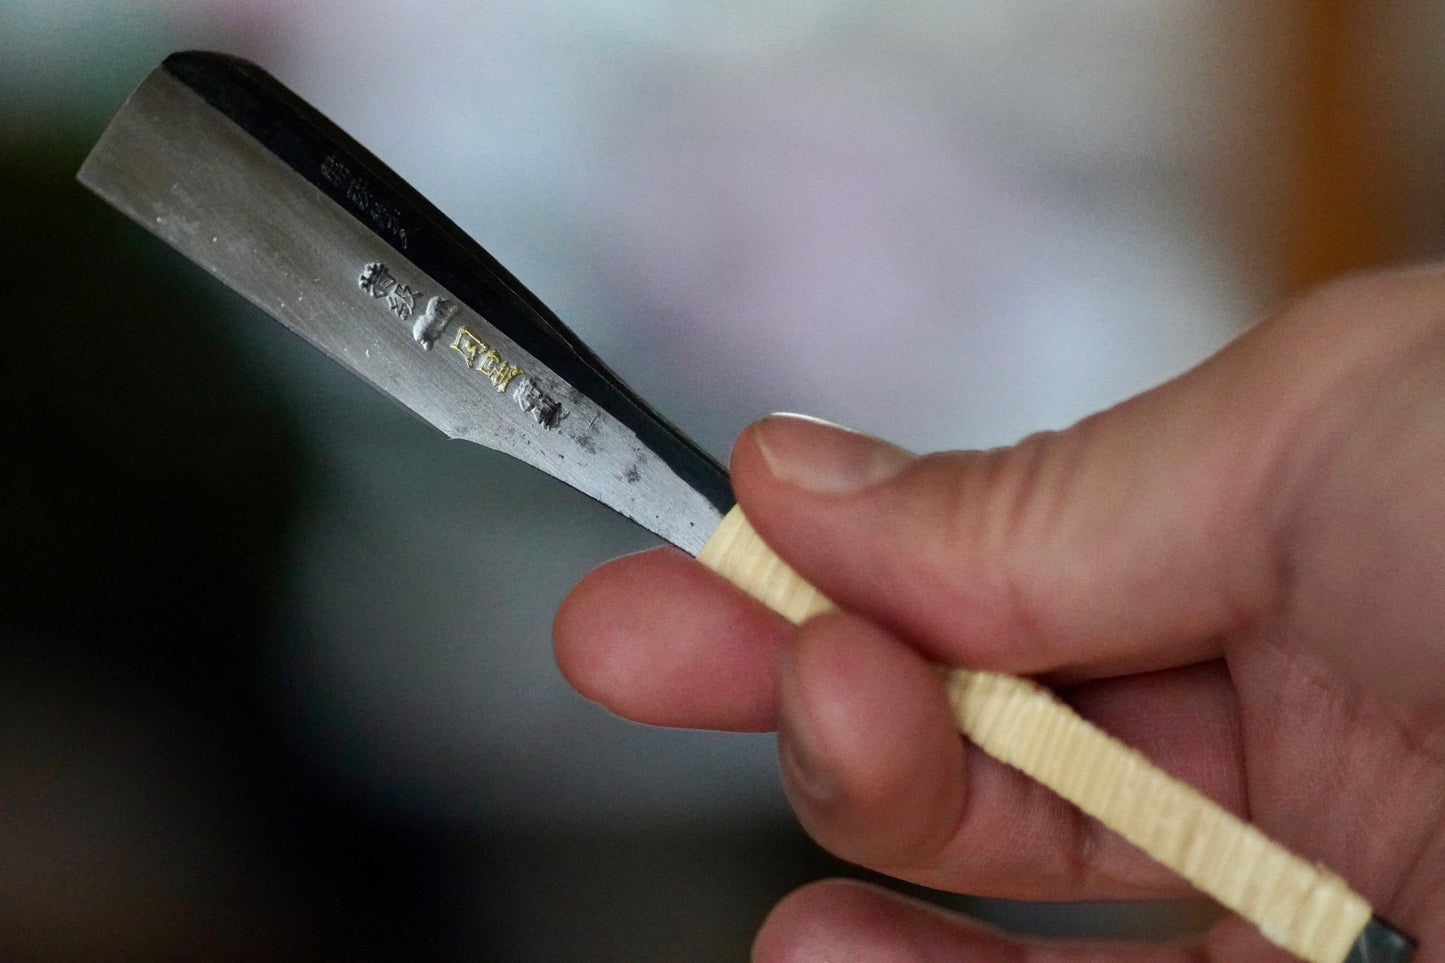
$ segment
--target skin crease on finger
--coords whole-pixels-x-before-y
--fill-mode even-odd
[[[776,479],[747,433],[734,453],[734,487],[758,530],[795,568],[891,639],[933,660],[1053,674],[1079,708],[1252,820],[1282,843],[1344,875],[1380,911],[1421,941],[1423,962],[1445,933],[1445,698],[1445,552],[1438,537],[1445,515],[1445,272],[1429,269],[1346,279],[1299,301],[1190,374],[1065,432],[1001,453],[933,456],[861,492],[808,493]],[[848,725],[847,699],[820,716],[812,686],[828,688],[829,665],[812,663],[809,692],[788,692],[794,636],[719,583],[681,574],[689,560],[653,554],[605,568],[582,585],[559,617],[559,662],[582,690],[625,714],[670,724],[746,728]],[[1084,883],[1144,881],[1106,832],[1087,836],[997,772],[966,758],[921,793],[952,833],[916,813],[889,777],[906,781],[938,753],[936,724],[914,708],[897,723],[919,741],[918,754],[881,762],[863,734],[830,731],[824,754],[844,770],[810,777],[843,785],[828,806],[799,805],[804,821],[829,847],[880,868],[977,892],[996,886],[1017,897],[1084,898]],[[1256,937],[1225,924],[1187,956],[1100,956],[1110,959],[1273,959]],[[1203,708],[1226,686],[1230,697],[1151,740],[1145,703],[1160,711],[1186,692]],[[1088,959],[1033,948],[1011,957],[937,935],[958,954],[899,953],[896,959]],[[869,909],[870,936],[894,924],[940,934],[911,911]],[[798,932],[828,904],[812,897],[778,912]],[[1178,686],[1168,672],[1211,664],[1214,682]],[[835,954],[759,956],[763,961],[856,958],[840,948]],[[1090,491],[1102,520],[1068,517]],[[877,834],[890,810],[901,810],[898,840]],[[1001,844],[987,833],[1020,823],[1027,830]],[[791,944],[766,928],[759,953]],[[845,666],[836,678],[876,698]],[[1046,852],[1063,871],[1049,877]]]

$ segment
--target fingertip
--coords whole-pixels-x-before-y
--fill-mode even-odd
[[[968,916],[855,880],[833,879],[811,884],[787,896],[766,918],[753,944],[752,963],[933,963],[944,960],[980,960],[1037,963],[1069,961],[1076,963],[1196,963],[1201,960],[1257,959],[1271,950],[1251,927],[1230,926],[1228,918],[1202,945],[1196,938],[1171,942],[1128,942],[1105,940],[1041,940],[1008,934]]]
[[[874,887],[853,880],[829,879],[809,884],[785,897],[767,916],[754,941],[752,956],[753,963],[800,963],[817,960],[879,959],[877,940],[870,937],[887,921],[881,918],[887,896]]]
[[[764,422],[775,416],[769,415],[750,424],[740,432],[733,444],[729,457],[728,464],[730,479],[736,492],[739,484],[748,485],[750,479],[761,476],[765,477],[769,475],[766,460],[758,444],[758,433]]]
[[[819,842],[842,857],[881,868],[913,860],[925,862],[949,841],[965,796],[962,744],[952,722],[937,672],[918,653],[868,623],[840,612],[809,621],[798,630],[782,661],[779,674],[780,751],[786,787],[802,822]]]
[[[787,625],[676,549],[661,548],[612,560],[586,575],[561,603],[553,625],[555,658],[565,678],[581,694],[629,720],[656,725],[758,732],[773,728],[776,713],[775,664]]]
[[[846,495],[885,483],[915,463],[919,458],[900,447],[863,433],[814,417],[796,414],[773,414],[755,422],[742,433],[733,449],[733,474],[748,479],[761,472],[775,482],[818,495]]]
[[[1022,960],[1029,957],[1024,947],[976,921],[857,880],[831,879],[807,885],[786,897],[767,917],[754,942],[753,963],[810,963],[824,959],[833,963],[923,963],[947,959]]]
[[[554,617],[552,633],[555,659],[565,678],[579,693],[595,701],[605,701],[601,697],[615,687],[614,678],[624,657],[609,642],[620,634],[619,614],[610,602],[620,588],[634,580],[639,560],[634,556],[624,556],[605,563],[587,573],[562,600]]]

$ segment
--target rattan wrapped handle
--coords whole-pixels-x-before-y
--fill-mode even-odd
[[[1162,772],[1139,753],[1092,725],[1042,687],[1025,679],[996,673],[950,669],[946,674],[946,689],[960,730],[982,750],[1042,783],[1231,910],[1255,924],[1267,939],[1312,963],[1345,963],[1371,916],[1371,907],[1335,874],[1292,853],[1183,782]],[[729,513],[698,556],[703,564],[796,623],[833,606],[768,548],[736,507]]]

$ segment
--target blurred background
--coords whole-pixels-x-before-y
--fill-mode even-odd
[[[804,410],[924,449],[996,445],[1069,422],[1190,367],[1291,292],[1340,270],[1431,255],[1444,237],[1445,4],[1316,0],[979,0],[975,2],[464,0],[0,0],[0,190],[6,334],[0,382],[0,959],[741,960],[767,908],[795,885],[846,870],[812,847],[794,826],[779,791],[770,737],[651,730],[620,721],[568,691],[550,656],[550,616],[570,584],[603,558],[653,545],[652,537],[530,469],[433,434],[89,196],[72,179],[86,151],[130,89],[175,48],[219,49],[255,59],[393,166],[537,292],[642,394],[721,458],[738,429],[770,410]],[[1205,907],[1036,907],[964,897],[951,903],[1004,925],[1044,933],[1160,932],[1199,924]]]

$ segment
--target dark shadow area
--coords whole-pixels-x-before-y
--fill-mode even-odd
[[[213,288],[198,272],[86,193],[72,179],[85,151],[74,143],[0,143],[0,222],[11,239],[6,260],[8,339],[0,360],[6,403],[0,426],[0,721],[0,955],[8,959],[138,957],[387,959],[430,955],[452,866],[444,841],[426,828],[357,809],[297,761],[281,728],[267,675],[275,657],[264,629],[299,491],[313,463],[272,391],[237,357]]]

